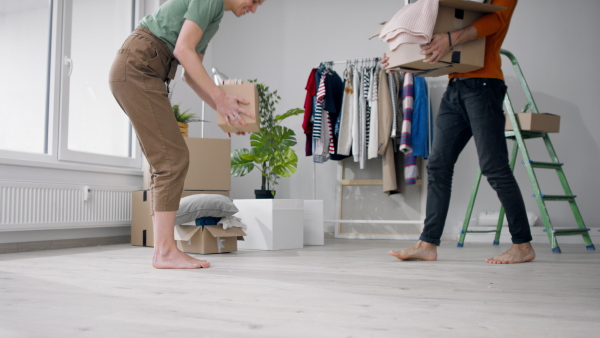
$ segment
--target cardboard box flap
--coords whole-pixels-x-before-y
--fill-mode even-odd
[[[224,230],[221,225],[216,225],[214,226],[205,226],[205,229],[209,231],[214,237],[234,237],[245,236],[246,234],[243,230],[242,228],[235,227]]]
[[[378,36],[380,35],[382,30],[384,26],[387,22],[388,21],[385,21],[380,23],[380,27],[374,34],[369,37],[369,40],[373,39],[373,38]]]
[[[177,225],[175,226],[174,235],[174,239],[177,241],[189,241],[197,231],[198,231],[203,227],[197,226],[187,226]]]
[[[507,8],[504,7],[483,3],[473,1],[463,0],[439,0],[439,5],[442,6],[448,7],[470,11],[474,12],[489,13],[496,12]]]

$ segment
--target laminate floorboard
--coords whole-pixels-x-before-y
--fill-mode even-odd
[[[211,268],[195,270],[157,270],[151,267],[152,249],[125,244],[4,254],[0,255],[0,337],[111,337],[436,337],[591,337],[600,335],[600,255],[595,251],[587,251],[584,245],[561,245],[563,254],[553,254],[547,242],[533,244],[538,256],[534,262],[512,265],[489,265],[483,260],[504,251],[509,245],[467,244],[462,249],[447,241],[439,249],[439,260],[435,262],[402,262],[386,254],[388,250],[408,247],[413,242],[386,240],[352,240],[327,238],[324,246],[308,246],[299,250],[267,251],[240,251],[228,254],[194,255],[211,261]]]

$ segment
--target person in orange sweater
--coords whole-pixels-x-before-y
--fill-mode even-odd
[[[522,195],[509,164],[508,151],[504,133],[505,119],[503,109],[503,100],[507,90],[501,68],[500,49],[508,30],[511,18],[518,0],[494,0],[492,4],[507,8],[495,13],[487,14],[466,28],[452,32],[434,35],[431,42],[423,46],[421,54],[432,55],[423,62],[435,63],[456,45],[486,37],[485,58],[484,67],[473,72],[450,74],[448,87],[443,97],[437,117],[432,151],[427,164],[428,180],[428,189],[425,224],[418,243],[407,249],[400,251],[390,251],[389,254],[403,260],[437,260],[437,254],[449,207],[454,167],[459,155],[472,136],[474,139],[482,173],[496,192],[505,209],[513,244],[507,251],[485,261],[494,264],[521,263],[531,261],[535,258],[535,253],[530,243],[532,238]],[[388,59],[384,56],[383,65],[387,67]]]

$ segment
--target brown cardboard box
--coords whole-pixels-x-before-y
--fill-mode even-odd
[[[188,147],[190,155],[190,163],[187,175],[184,184],[184,190],[192,190],[227,191],[231,190],[231,139],[184,138]],[[146,190],[150,189],[150,177],[149,168],[145,160],[142,168],[144,175],[143,189]]]
[[[260,131],[259,97],[258,91],[255,84],[249,83],[241,83],[243,84],[222,85],[220,87],[225,93],[235,95],[243,98],[249,101],[249,104],[241,104],[239,105],[249,113],[254,114],[254,119],[245,115],[240,115],[248,125],[238,129],[234,126],[228,126],[224,118],[221,114],[217,114],[217,123],[222,130],[228,133],[234,133],[240,131],[252,133]]]
[[[418,76],[433,77],[454,73],[464,73],[479,69],[484,66],[485,38],[454,46],[452,51],[441,58],[439,62],[432,64],[424,63],[423,60],[428,57],[420,54],[421,48],[419,44],[403,44],[394,51],[390,51],[389,46],[386,53],[389,58],[389,66],[386,68],[400,71],[414,73]],[[437,19],[433,34],[451,32],[469,26],[484,14],[498,11],[504,9],[503,7],[463,0],[441,0]]]
[[[237,240],[244,240],[245,232],[240,228],[231,228],[226,230],[220,225],[194,226],[196,225],[177,225],[175,228],[175,239],[177,243],[177,247],[181,250],[188,253],[197,253],[201,254],[222,253],[233,252],[237,251]]]
[[[560,124],[560,116],[558,115],[547,113],[517,113],[516,116],[518,120],[519,124],[521,130],[528,131],[551,133],[555,133],[559,132]],[[509,117],[506,116],[505,130],[513,130],[512,124]]]
[[[153,247],[154,242],[151,209],[152,204],[150,191],[145,190],[143,191],[136,191],[132,193],[132,215],[131,238],[131,244],[135,246],[144,246]],[[219,194],[225,196],[229,196],[229,191],[183,191],[182,196],[183,197],[196,194]]]

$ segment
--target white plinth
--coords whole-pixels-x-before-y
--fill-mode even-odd
[[[323,200],[304,200],[304,245],[324,245],[324,234],[323,205]]]
[[[241,218],[242,222],[247,225],[246,234],[243,241],[238,241],[238,249],[274,250],[295,249],[303,248],[304,242],[304,201],[288,199],[284,200],[272,199],[250,199],[246,200],[235,200],[233,201],[239,211],[235,216]]]

